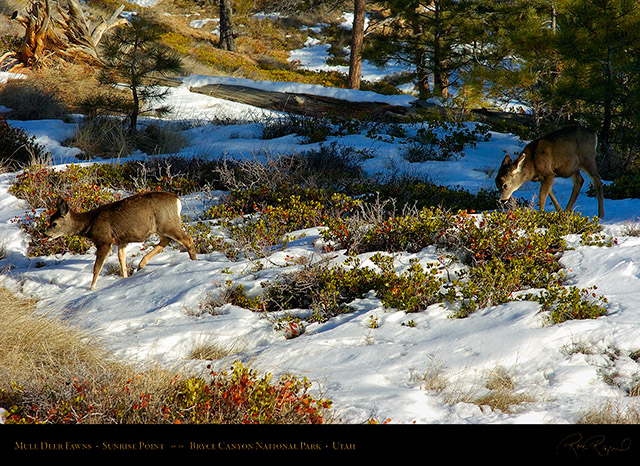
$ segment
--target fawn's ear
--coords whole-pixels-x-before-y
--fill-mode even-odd
[[[521,171],[526,157],[526,153],[524,152],[522,152],[520,156],[516,159],[514,163],[516,166],[516,172],[520,172]]]
[[[62,216],[66,216],[69,212],[69,208],[68,204],[64,199],[60,198],[57,202],[57,207],[59,211]]]
[[[501,165],[503,166],[507,166],[512,164],[513,163],[510,155],[508,153],[503,160]]]

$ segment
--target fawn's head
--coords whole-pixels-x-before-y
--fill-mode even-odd
[[[519,158],[513,161],[509,155],[506,155],[498,171],[495,181],[500,196],[500,200],[505,201],[509,199],[515,191],[521,187],[528,178],[522,170],[525,157],[523,153]]]
[[[50,218],[49,225],[45,231],[45,235],[52,238],[56,238],[73,234],[73,225],[71,219],[71,210],[67,202],[63,199],[59,199],[57,203],[57,209]]]

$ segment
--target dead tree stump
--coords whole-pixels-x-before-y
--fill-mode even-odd
[[[68,62],[85,62],[96,66],[101,63],[98,53],[98,44],[105,33],[111,29],[127,23],[126,19],[118,17],[125,7],[121,5],[109,18],[92,25],[87,19],[80,3],[76,0],[66,0],[65,8],[56,0],[32,0],[25,13],[14,12],[10,19],[24,27],[25,33],[22,42],[17,51],[3,55],[2,60],[12,59],[29,68],[41,66],[50,59],[61,59]]]

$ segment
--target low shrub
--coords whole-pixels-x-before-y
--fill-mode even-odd
[[[444,280],[435,266],[424,267],[413,261],[405,272],[397,273],[394,267],[394,257],[376,253],[371,259],[377,269],[362,266],[360,260],[354,257],[348,258],[344,265],[329,267],[324,264],[314,264],[306,267],[299,271],[285,274],[276,280],[262,283],[265,290],[261,299],[263,304],[261,308],[268,312],[302,308],[310,308],[313,312],[307,321],[324,322],[335,316],[349,311],[349,303],[372,292],[381,300],[385,307],[402,310],[408,313],[421,311],[430,305],[440,301],[441,291]]]
[[[224,284],[219,285],[215,291],[211,291],[206,294],[203,299],[199,302],[197,315],[201,315],[205,313],[215,315],[219,312],[219,308],[226,304],[230,304],[250,309],[257,309],[258,305],[258,300],[248,298],[245,293],[243,285],[235,285],[231,280],[227,280]]]
[[[12,384],[10,388],[0,388],[0,403],[7,411],[5,424],[84,424],[97,422],[127,424],[318,424],[324,423],[332,402],[327,399],[316,399],[310,394],[311,384],[307,379],[286,374],[273,382],[271,374],[261,375],[236,361],[229,372],[211,372],[208,380],[198,377],[189,378],[175,377],[170,385],[149,391],[134,392],[133,380],[124,381],[121,386],[73,378],[67,385],[60,388],[46,387],[46,402],[33,402],[33,394],[18,384]]]
[[[393,175],[388,177],[380,177],[375,180],[358,180],[347,187],[347,192],[351,195],[358,195],[365,201],[372,202],[377,199],[386,200],[393,200],[400,210],[404,207],[421,208],[430,208],[437,207],[448,210],[485,211],[499,208],[497,191],[493,190],[480,189],[475,194],[459,186],[450,187],[436,184],[427,179],[408,176],[397,176]]]
[[[0,117],[0,168],[13,172],[23,168],[35,162],[41,162],[46,155],[44,147],[36,143],[34,136],[30,136],[23,130],[13,126],[8,123],[5,118]]]
[[[567,287],[559,286],[547,287],[536,299],[542,306],[541,312],[548,312],[547,320],[552,324],[561,323],[570,320],[594,319],[605,314],[607,310],[602,306],[608,302],[606,297],[599,296],[595,293],[596,287],[585,288],[581,289],[574,286]]]
[[[617,200],[619,199],[636,198],[640,197],[640,171],[636,170],[633,170],[628,173],[623,174],[617,177],[610,183],[603,185],[603,195],[605,198]],[[591,183],[588,189],[587,194],[591,197],[595,197],[595,189]]]
[[[478,309],[501,304],[516,300],[517,298],[515,293],[532,288],[543,288],[555,286],[563,280],[559,265],[554,262],[552,266],[540,267],[533,258],[525,257],[512,259],[507,262],[494,258],[472,267],[449,285],[445,300],[451,304],[454,308],[453,316],[460,318],[467,317]]]
[[[485,125],[476,125],[472,127],[461,124],[454,125],[449,122],[445,123],[432,122],[428,125],[421,126],[407,144],[405,157],[409,162],[416,163],[428,161],[435,161],[456,160],[464,156],[463,150],[468,146],[474,147],[479,140],[488,141],[491,135]]]
[[[277,190],[268,189],[265,185],[251,189],[231,191],[222,204],[213,206],[206,212],[206,218],[216,220],[207,227],[202,221],[198,227],[200,232],[194,231],[197,237],[202,238],[201,244],[219,251],[219,246],[227,246],[230,242],[246,257],[267,257],[276,247],[281,248],[286,247],[288,240],[294,238],[287,233],[322,225],[348,211],[352,202],[351,198],[319,189],[303,188],[297,185],[283,185]],[[226,239],[211,235],[211,227],[218,227],[225,231]]]
[[[385,218],[383,213],[374,216],[367,213],[366,207],[361,210],[361,214],[355,213],[349,216],[338,217],[330,219],[327,223],[328,229],[322,231],[321,234],[325,240],[331,243],[336,243],[339,248],[347,249],[351,253],[357,253],[376,251],[396,252],[401,251],[417,252],[425,247],[436,243],[440,234],[446,227],[449,217],[442,211],[438,209],[421,209],[414,214],[404,215],[391,215]]]
[[[326,399],[315,399],[309,393],[312,384],[305,378],[299,378],[289,374],[283,376],[275,382],[271,381],[271,374],[259,376],[256,372],[245,367],[237,361],[229,372],[211,372],[211,381],[201,378],[192,378],[181,382],[169,397],[163,411],[168,421],[174,423],[196,423],[285,424],[289,423],[304,424],[322,424],[325,420],[326,411],[331,407],[331,401]]]
[[[437,302],[456,302],[454,316],[464,317],[480,308],[510,301],[528,289],[554,290],[564,284],[558,259],[567,246],[566,235],[579,235],[582,244],[605,246],[614,243],[603,235],[597,218],[583,217],[573,212],[542,212],[526,209],[475,214],[462,210],[454,212],[440,208],[397,206],[394,198],[361,196],[357,199],[329,188],[289,182],[293,179],[304,179],[296,158],[286,158],[257,168],[250,164],[248,173],[238,164],[218,163],[214,168],[217,183],[234,186],[221,202],[207,209],[203,218],[186,226],[200,253],[221,252],[230,260],[255,259],[257,267],[264,267],[267,262],[261,260],[286,247],[296,231],[319,226],[326,253],[337,247],[354,256],[366,252],[378,252],[371,259],[377,270],[361,266],[357,259],[351,258],[343,266],[306,265],[301,271],[264,284],[264,296],[249,300],[241,290],[234,294],[237,304],[259,311],[278,311],[296,308],[312,309],[312,321],[324,321],[349,310],[349,303],[373,291],[386,307],[415,312]],[[67,252],[84,253],[90,245],[79,238],[64,238],[48,242],[43,236],[52,202],[59,196],[65,197],[75,209],[85,210],[116,199],[122,190],[166,189],[182,194],[198,189],[198,183],[185,174],[199,171],[203,164],[195,162],[193,166],[181,159],[160,158],[118,165],[100,164],[83,167],[71,165],[65,170],[56,171],[42,166],[32,166],[19,176],[10,191],[35,207],[17,222],[31,235],[29,253],[35,256]],[[404,272],[396,272],[392,257],[379,253],[415,253],[432,246],[456,264],[456,274],[451,274],[444,262],[422,265],[411,262]],[[555,292],[556,308],[578,309],[576,294]],[[576,318],[597,312],[585,304],[585,310],[561,313]],[[179,175],[173,176],[173,161]]]
[[[338,130],[332,123],[325,119],[321,118],[313,118],[291,114],[289,114],[284,117],[276,118],[270,120],[264,125],[262,139],[274,139],[293,134],[302,137],[305,144],[310,144],[325,141],[329,135],[338,135]]]
[[[376,290],[376,294],[381,300],[385,307],[402,310],[408,313],[418,312],[442,300],[442,288],[446,281],[441,275],[435,263],[425,268],[415,261],[411,261],[407,271],[399,274],[394,270],[394,262],[392,257],[378,254],[371,259],[381,270],[381,276],[378,282],[381,286]]]

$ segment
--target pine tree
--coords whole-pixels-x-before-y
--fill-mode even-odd
[[[462,85],[469,75],[470,70],[479,62],[478,55],[484,53],[483,44],[484,37],[475,6],[475,0],[386,0],[380,3],[386,8],[390,15],[380,33],[372,36],[368,46],[369,52],[368,58],[378,62],[391,59],[410,63],[414,71],[415,79],[420,97],[425,98],[432,96],[448,97],[451,87]]]
[[[640,109],[638,105],[638,92],[640,88],[638,73],[640,62],[640,7],[636,0],[570,0],[560,12],[558,19],[557,47],[564,65],[556,90],[555,100],[568,100],[573,103],[573,111],[583,119],[599,130],[599,138],[603,146],[605,158],[603,165],[604,171],[616,168],[614,161],[607,158],[611,155],[610,148],[612,144],[627,142],[625,132],[633,136],[636,147],[640,145],[635,139],[640,128]]]
[[[131,100],[128,112],[129,124],[128,135],[135,135],[137,130],[137,121],[140,114],[146,110],[145,105],[162,100],[166,96],[167,90],[162,90],[159,85],[159,78],[171,73],[180,72],[182,68],[180,59],[169,49],[158,42],[162,33],[159,27],[138,17],[133,17],[128,26],[121,27],[108,37],[104,44],[102,57],[107,66],[101,72],[100,79],[103,84],[117,85],[122,84],[131,91]]]
[[[490,85],[486,87],[488,96],[504,103],[519,103],[524,107],[531,109],[538,125],[544,125],[543,119],[547,118],[555,120],[562,117],[553,112],[548,102],[550,89],[554,86],[558,76],[560,64],[554,42],[557,29],[556,22],[556,1],[544,0],[514,0],[497,2],[476,0],[476,9],[485,27],[484,35],[489,53],[485,53],[483,65],[475,68],[476,78],[485,81]]]

